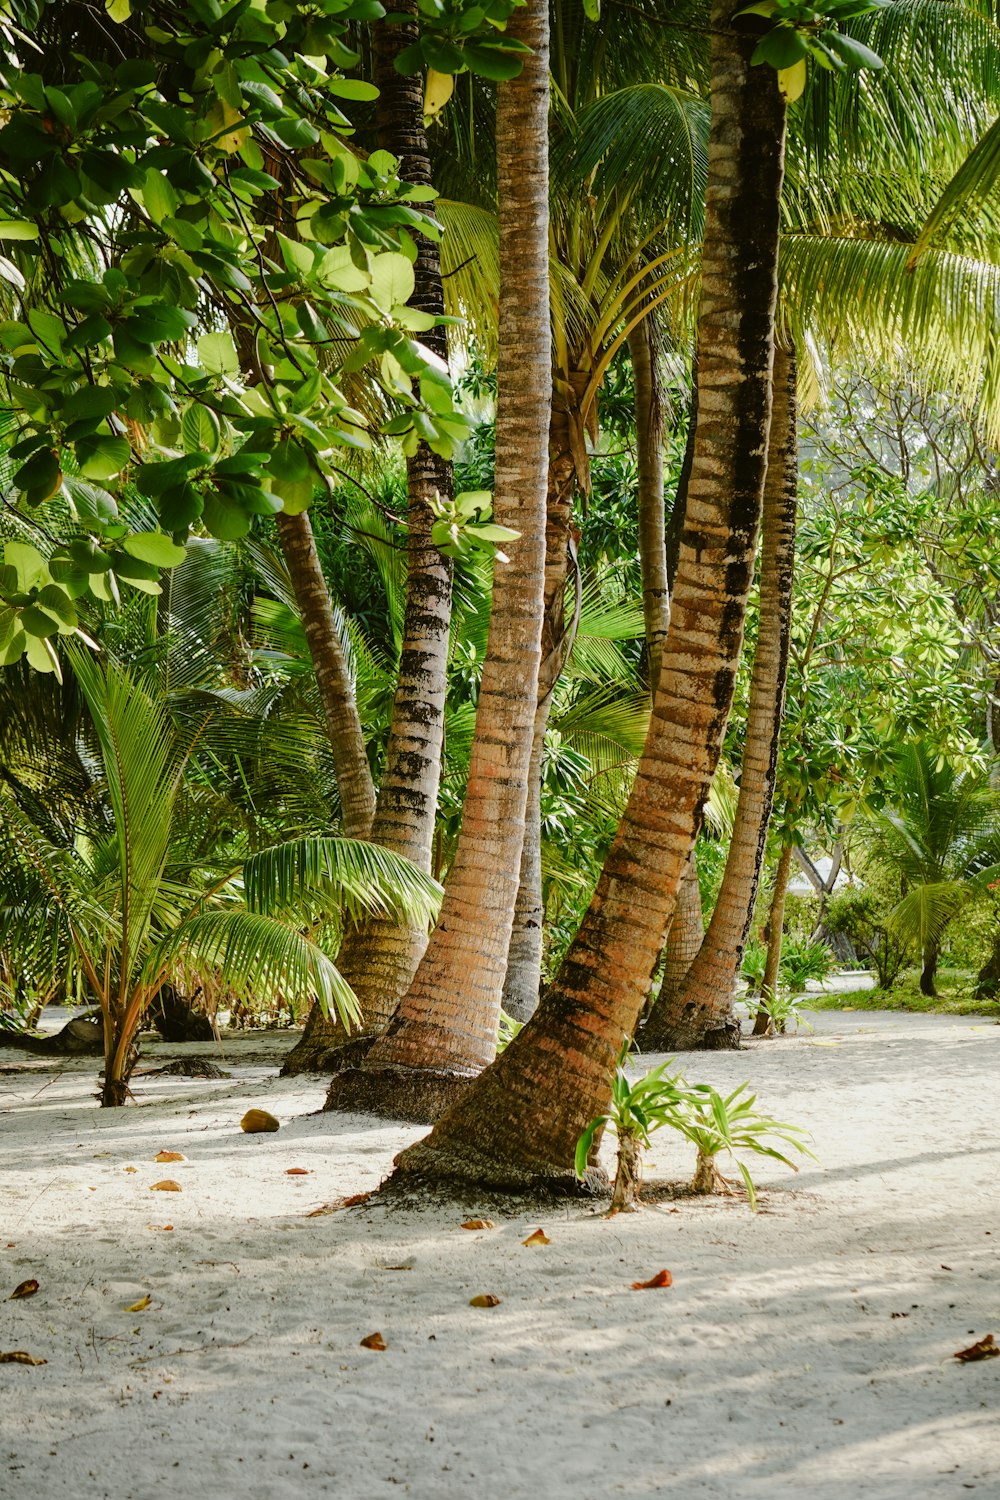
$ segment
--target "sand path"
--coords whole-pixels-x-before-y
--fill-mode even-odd
[[[421,1132],[357,1117],[316,1116],[323,1085],[274,1076],[287,1037],[239,1038],[226,1046],[232,1080],[138,1079],[140,1108],[99,1112],[92,1100],[95,1065],[0,1056],[0,1293],[35,1276],[38,1295],[0,1303],[0,1349],[27,1349],[45,1366],[0,1365],[0,1494],[21,1500],[145,1500],[181,1494],[199,1500],[412,1496],[425,1500],[488,1496],[578,1500],[669,1495],[685,1500],[903,1500],[1000,1494],[1000,1359],[962,1366],[951,1354],[992,1330],[1000,1339],[1000,1026],[968,1018],[820,1013],[815,1034],[755,1045],[739,1055],[687,1058],[689,1076],[731,1087],[750,1077],[768,1111],[810,1128],[821,1160],[792,1175],[761,1166],[765,1209],[755,1217],[738,1201],[666,1203],[608,1221],[581,1204],[501,1215],[492,1231],[464,1232],[459,1223],[483,1207],[472,1192],[459,1207],[412,1212],[368,1205],[310,1218],[309,1209],[377,1185],[398,1149]],[[692,1168],[686,1145],[660,1137],[649,1175],[681,1178]],[[243,1136],[237,1122],[255,1104],[283,1120],[278,1135]],[[668,1266],[675,1282],[668,1291],[632,1292],[629,1284]],[[150,1047],[144,1063],[212,1049]],[[552,1243],[528,1249],[520,1241],[541,1224]],[[389,1348],[370,1352],[358,1342],[378,1329]],[[490,1310],[468,1306],[481,1291],[503,1299]],[[161,1148],[184,1153],[183,1163],[154,1164]],[[148,1190],[166,1176],[181,1183],[180,1194]]]

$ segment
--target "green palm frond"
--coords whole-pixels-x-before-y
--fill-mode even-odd
[[[118,840],[123,932],[123,984],[131,973],[144,948],[169,850],[173,813],[184,757],[161,702],[156,702],[134,674],[109,659],[100,664],[81,648],[70,648],[74,673],[87,703],[104,764],[107,796],[114,814]]]
[[[438,883],[409,860],[374,843],[331,837],[311,837],[280,844],[251,856],[244,865],[244,882],[249,908],[261,912],[294,911],[304,896],[316,897],[356,920],[368,915],[391,918],[416,927],[428,925],[435,918],[443,891]]]
[[[996,119],[952,176],[928,216],[911,251],[908,262],[908,269],[916,267],[935,240],[946,236],[960,218],[974,218],[995,195],[1000,176],[1000,119]]]
[[[336,1012],[346,1027],[357,1021],[360,1014],[354,993],[326,954],[317,946],[278,918],[257,912],[219,910],[201,913],[191,918],[164,937],[150,952],[143,974],[146,984],[154,984],[161,975],[187,969],[194,977],[207,970],[215,973],[224,987],[235,992],[280,995],[294,1007],[305,1007],[316,997],[327,1015]]]

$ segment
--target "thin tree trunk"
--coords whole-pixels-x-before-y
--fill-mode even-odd
[[[721,888],[703,944],[678,993],[661,996],[644,1028],[642,1046],[647,1050],[715,1049],[740,1046],[740,1024],[732,1008],[751,920],[765,848],[775,785],[790,637],[798,470],[797,455],[794,357],[778,343],[774,354],[772,414],[763,509],[760,591],[760,622],[751,681],[738,805]]]
[[[544,908],[542,888],[540,796],[544,755],[544,738],[551,711],[554,690],[566,660],[569,637],[565,617],[565,600],[572,519],[572,501],[577,482],[584,487],[588,478],[574,458],[570,429],[572,417],[553,391],[546,521],[544,611],[537,705],[528,786],[518,890],[502,997],[502,1008],[509,1016],[524,1023],[537,1009],[541,984]]]
[[[509,34],[530,47],[520,76],[498,88],[497,143],[501,268],[495,505],[496,520],[520,533],[508,547],[510,562],[496,562],[489,641],[483,672],[462,827],[439,921],[412,985],[385,1034],[374,1044],[361,1067],[341,1074],[331,1085],[327,1106],[429,1120],[493,1058],[519,875],[529,771],[537,704],[545,576],[545,539],[551,375],[548,285],[548,11],[542,0],[531,0],[510,19]]]
[[[433,499],[452,494],[452,465],[423,444],[408,461],[408,571],[404,631],[386,760],[371,831],[372,840],[408,858],[429,874],[441,765],[451,614],[452,566],[432,542]],[[427,931],[373,918],[346,932],[337,965],[356,993],[362,1013],[360,1034],[349,1035],[336,1017],[326,1017],[318,1005],[311,1012],[302,1038],[286,1059],[282,1072],[334,1071],[357,1060],[386,1025],[409,987],[427,945]],[[395,12],[411,17],[406,23],[376,25],[377,124],[380,145],[400,158],[402,179],[417,185],[430,185],[431,171],[423,118],[423,75],[404,76],[394,68],[395,57],[417,39],[416,0],[402,0]],[[438,245],[424,236],[417,236],[413,306],[438,318],[444,307]],[[444,361],[448,355],[445,328],[437,327],[422,333],[422,341]]]
[[[657,1006],[664,1002],[668,1004],[678,993],[702,945],[705,930],[697,865],[693,852],[679,882],[675,906],[664,947],[663,969]],[[636,1040],[643,1051],[653,1050],[644,1027],[637,1034]]]
[[[790,874],[793,846],[786,842],[782,847],[776,871],[767,924],[767,951],[760,998],[761,1002],[755,1020],[752,1034],[756,1036],[767,1035],[771,1028],[770,1001],[777,991],[783,936],[784,908]]]
[[[638,487],[638,532],[646,647],[650,684],[658,681],[660,658],[669,627],[669,588],[666,551],[663,447],[664,436],[663,420],[652,341],[652,324],[649,317],[633,328],[628,339],[634,377]]]
[[[678,881],[693,847],[730,712],[761,509],[769,421],[780,192],[783,168],[784,109],[772,70],[749,66],[756,36],[733,31],[734,0],[714,0],[712,8],[712,112],[699,337],[699,398],[694,460],[669,631],[648,736],[632,794],[585,920],[533,1020],[423,1140],[397,1158],[398,1173],[462,1178],[497,1186],[573,1185],[575,1144],[588,1123],[607,1108],[620,1047],[635,1029],[674,903]]]
[[[330,596],[315,545],[311,523],[306,512],[294,516],[281,511],[275,518],[278,538],[297,603],[316,676],[322,708],[332,750],[345,836],[366,840],[370,835],[375,806],[375,793],[354,692],[354,686],[335,623]]]
[[[922,950],[922,967],[919,984],[920,991],[925,996],[933,998],[937,996],[935,981],[939,955],[937,944],[927,943]]]

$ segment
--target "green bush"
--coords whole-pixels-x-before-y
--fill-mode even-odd
[[[875,968],[879,990],[888,991],[910,959],[910,944],[904,941],[888,925],[889,914],[895,903],[873,884],[862,889],[852,887],[833,897],[826,910],[825,925],[832,934],[843,933],[853,944],[861,959]]]

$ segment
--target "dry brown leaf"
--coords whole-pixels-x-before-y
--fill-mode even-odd
[[[638,1281],[631,1284],[633,1290],[656,1289],[670,1287],[673,1283],[672,1273],[664,1268],[647,1281]]]
[[[321,1205],[315,1209],[308,1212],[305,1217],[315,1217],[328,1215],[343,1209],[363,1203],[372,1196],[373,1192],[369,1191],[334,1200],[329,1203]]]
[[[46,1365],[48,1360],[34,1357],[25,1350],[14,1350],[12,1351],[0,1352],[0,1363],[19,1363],[34,1366]]]
[[[124,1173],[131,1174],[137,1174],[138,1168],[132,1165],[126,1165],[123,1169]]]
[[[130,1312],[138,1312],[144,1310],[150,1305],[151,1299],[151,1295],[148,1294],[129,1306],[125,1309]]]
[[[240,1123],[243,1131],[247,1133],[271,1133],[280,1130],[280,1122],[273,1115],[266,1111],[258,1109],[251,1109],[245,1113]]]
[[[500,1305],[501,1299],[496,1295],[491,1293],[489,1294],[479,1294],[470,1299],[469,1305],[473,1307],[482,1308],[490,1308]]]
[[[487,1219],[470,1219],[462,1223],[461,1228],[469,1231],[494,1229],[495,1225],[494,1222]]]
[[[972,1362],[1000,1356],[1000,1348],[995,1341],[994,1336],[991,1332],[982,1339],[965,1349],[956,1352],[954,1357],[963,1362]]]
[[[525,1246],[531,1246],[546,1245],[551,1243],[550,1239],[540,1227],[521,1243]]]
[[[295,1168],[286,1169],[286,1175],[291,1175],[295,1176],[304,1175],[311,1175],[311,1169]]]
[[[380,1331],[376,1332],[360,1340],[360,1346],[369,1349],[380,1351],[386,1350],[387,1346]]]
[[[150,1230],[166,1232],[172,1232],[174,1228],[173,1224],[159,1225],[152,1224],[147,1226]]]
[[[179,1152],[162,1150],[157,1153],[153,1160],[158,1163],[177,1162],[182,1162],[186,1160],[185,1156]]]
[[[181,1185],[175,1181],[170,1179],[165,1179],[151,1185],[150,1190],[153,1191],[176,1192],[182,1191]]]
[[[39,1282],[35,1279],[28,1279],[19,1284],[10,1295],[9,1300],[31,1297],[39,1291]]]

